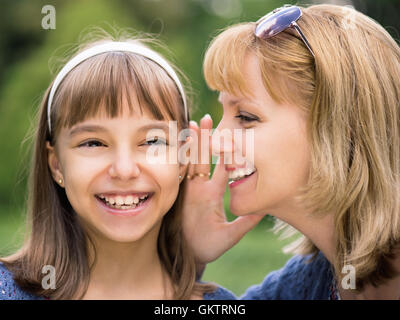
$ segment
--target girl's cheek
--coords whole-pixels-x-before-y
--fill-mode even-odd
[[[76,179],[81,185],[84,181],[88,181],[89,178],[97,174],[109,165],[110,161],[104,157],[98,156],[100,157],[81,157],[83,156],[76,157],[72,156],[67,159],[65,168],[66,174],[71,179],[66,179],[71,181],[71,180],[75,181]]]

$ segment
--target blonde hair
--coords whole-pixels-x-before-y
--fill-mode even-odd
[[[333,264],[337,277],[341,279],[341,271],[344,265],[349,264],[355,266],[357,278],[357,290],[361,290],[365,284],[378,285],[395,276],[395,271],[390,261],[400,240],[400,208],[399,204],[400,164],[400,48],[393,38],[378,24],[368,17],[354,10],[334,5],[316,5],[302,9],[303,15],[297,22],[310,43],[315,55],[315,60],[299,37],[290,28],[267,40],[260,40],[254,36],[255,23],[244,23],[230,27],[217,36],[211,43],[205,56],[204,67],[205,78],[211,89],[251,95],[251,88],[246,87],[242,72],[244,57],[251,52],[258,57],[265,88],[276,102],[291,102],[306,110],[308,117],[308,132],[311,149],[311,168],[308,183],[299,198],[314,216],[322,216],[329,212],[334,212],[336,256]],[[302,253],[317,253],[318,249],[304,236],[300,245],[293,248]],[[276,227],[282,227],[282,221]],[[352,20],[348,21],[350,13]]]
[[[35,138],[34,152],[30,175],[28,209],[28,224],[29,232],[22,248],[14,254],[1,260],[13,272],[15,281],[21,288],[37,295],[46,296],[52,299],[82,298],[88,287],[91,267],[96,263],[96,246],[82,226],[63,189],[53,180],[48,164],[46,144],[47,140],[54,146],[61,127],[69,127],[101,112],[110,117],[115,117],[123,112],[123,101],[127,101],[131,111],[149,112],[155,119],[176,120],[180,128],[188,128],[189,118],[185,113],[181,96],[175,83],[165,70],[156,63],[138,54],[123,52],[109,52],[88,58],[68,73],[58,88],[53,101],[51,116],[53,130],[50,134],[47,118],[47,107],[51,85],[47,89],[41,104]],[[171,209],[165,214],[159,233],[157,247],[161,262],[173,283],[175,299],[188,299],[194,294],[200,294],[214,290],[216,285],[196,282],[196,270],[194,257],[183,236],[181,211],[182,193],[179,191],[178,197]],[[43,275],[42,270],[43,265],[53,265],[56,270],[56,289],[44,289],[41,284]],[[84,45],[81,49],[96,45],[98,41]],[[118,41],[131,41],[133,37],[125,38],[119,37]],[[145,43],[153,42],[148,39],[139,41]],[[89,249],[93,249],[93,260]],[[110,36],[103,39],[115,40]]]

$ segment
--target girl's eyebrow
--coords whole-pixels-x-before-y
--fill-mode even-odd
[[[156,123],[152,123],[146,124],[137,129],[139,130],[137,131],[146,131],[150,129],[160,129],[168,132],[169,128],[169,125],[164,122],[158,122]]]
[[[105,132],[108,130],[100,125],[96,125],[92,124],[94,125],[79,125],[72,129],[69,134],[69,137],[73,137],[73,136],[83,132]],[[165,131],[168,132],[169,128],[168,124],[167,124],[163,122],[158,122],[156,123],[152,123],[146,124],[137,129],[139,130],[137,131],[146,131],[150,129],[160,129]]]
[[[107,131],[104,127],[97,125],[80,125],[78,126],[77,126],[70,131],[69,136],[71,137],[77,134],[84,132],[102,132]]]

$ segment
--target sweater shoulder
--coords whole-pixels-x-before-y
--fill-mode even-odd
[[[225,288],[218,286],[216,290],[210,293],[204,293],[203,298],[205,300],[236,300],[237,298],[233,293]]]
[[[320,251],[313,260],[311,255],[301,256],[303,255],[295,255],[286,263],[284,267],[267,275],[261,284],[249,287],[241,299],[248,300],[292,299],[294,300],[315,299],[328,299],[329,295],[329,287],[332,281],[333,277],[330,264]]]
[[[7,268],[1,261],[0,263],[0,300],[37,300],[41,298],[25,291],[21,289],[18,285],[14,280],[13,273],[9,270]]]

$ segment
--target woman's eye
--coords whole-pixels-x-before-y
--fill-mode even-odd
[[[259,118],[248,116],[250,115],[246,115],[241,113],[234,117],[240,119],[241,122],[251,122],[259,120],[257,119]]]
[[[95,140],[90,140],[86,141],[79,145],[79,147],[89,147],[87,148],[101,147],[105,146],[102,142]]]
[[[167,145],[167,142],[165,140],[158,137],[153,137],[155,138],[148,139],[145,144],[150,145]]]

